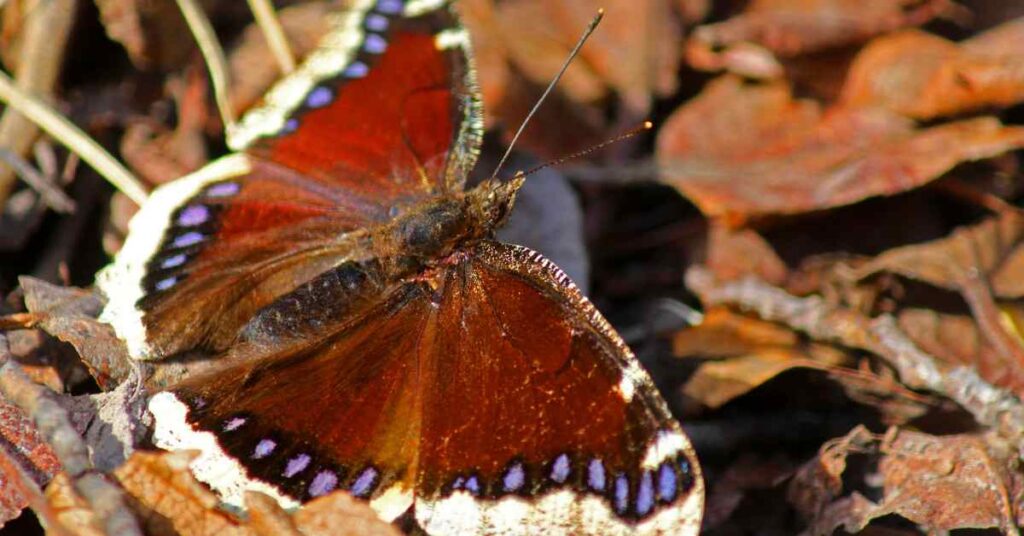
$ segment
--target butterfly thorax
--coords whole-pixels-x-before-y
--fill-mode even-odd
[[[433,199],[411,208],[379,231],[373,239],[376,257],[380,259],[395,259],[394,271],[403,272],[410,268],[410,264],[420,267],[433,265],[460,249],[466,248],[483,239],[490,238],[496,229],[503,225],[513,206],[516,194],[524,179],[517,178],[509,181],[487,180],[475,188],[458,196],[446,196]]]

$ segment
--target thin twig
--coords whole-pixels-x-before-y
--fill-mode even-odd
[[[226,132],[234,129],[236,121],[228,100],[228,70],[226,57],[213,29],[212,24],[194,0],[176,0],[179,7],[199,47],[209,71],[215,99]]]
[[[263,33],[274,56],[283,74],[290,74],[295,68],[295,59],[280,21],[275,12],[273,6],[269,0],[247,0],[258,25]]]
[[[21,180],[38,193],[44,203],[58,213],[70,213],[75,209],[75,203],[50,180],[45,177],[29,163],[15,153],[0,147],[0,161],[7,164],[7,167],[12,168]]]
[[[21,113],[56,140],[78,155],[117,188],[138,204],[142,204],[147,197],[146,189],[129,171],[84,132],[42,101],[18,88],[10,77],[0,71],[0,100]]]
[[[72,425],[66,411],[50,390],[32,382],[16,362],[11,358],[6,337],[0,333],[0,393],[9,401],[25,411],[33,420],[40,432],[61,462],[64,471],[71,480],[73,489],[88,503],[98,522],[108,534],[141,536],[142,532],[119,487],[107,481],[103,474],[95,470],[89,457],[88,449]]]
[[[15,74],[17,84],[23,91],[45,96],[52,95],[63,62],[67,39],[77,11],[77,0],[53,0],[39,3],[25,17],[22,46]],[[5,110],[0,120],[0,147],[24,158],[38,135],[38,131],[32,120],[19,113],[18,109],[13,106]],[[0,167],[0,213],[13,187],[15,174],[13,170]]]
[[[854,310],[831,306],[818,296],[803,298],[794,296],[755,277],[749,277],[733,282],[719,283],[707,268],[697,267],[689,270],[686,277],[687,286],[697,293],[705,305],[728,305],[753,312],[765,320],[782,323],[817,340],[828,341],[872,352],[890,364],[898,373],[902,382],[911,388],[926,389],[951,399],[973,415],[978,422],[995,429],[1019,446],[1024,439],[1024,406],[1019,398],[981,378],[973,368],[964,366],[939,366],[937,359],[923,351],[901,330],[892,316],[887,314],[869,318]]]

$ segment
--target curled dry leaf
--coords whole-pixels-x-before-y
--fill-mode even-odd
[[[827,345],[801,343],[795,333],[781,326],[736,314],[722,308],[712,308],[707,311],[701,324],[678,332],[673,339],[673,352],[680,357],[716,357],[723,358],[702,364],[683,387],[684,393],[714,409],[756,388],[782,373],[795,368],[830,370],[850,362],[846,354]]]
[[[957,114],[990,107],[1005,107],[1024,101],[1024,19],[1017,19],[958,44],[928,33],[910,30],[879,38],[864,48],[852,64],[842,94],[842,101],[849,106],[882,106],[909,117],[924,119]]]
[[[986,219],[974,225],[960,228],[947,237],[923,243],[896,248],[883,253],[853,271],[855,279],[863,279],[884,271],[894,273],[950,290],[961,290],[967,280],[981,277],[986,278],[994,296],[1003,299],[1012,299],[1024,297],[1024,216],[1011,212],[999,216]]]
[[[938,16],[951,12],[955,5],[947,0],[753,0],[743,12],[724,22],[697,27],[687,45],[687,59],[694,67],[707,70],[727,69],[750,74],[748,64],[770,65],[776,62],[775,57],[791,57],[830,48],[864,42],[872,37],[898,28],[920,25]],[[764,75],[777,76],[782,72],[766,71]]]
[[[921,526],[939,530],[997,527],[1008,533],[1016,533],[1014,528],[1021,519],[1024,494],[1024,480],[1015,461],[1017,451],[993,434],[938,436],[893,429],[883,436],[873,434],[863,427],[857,427],[846,436],[832,441],[822,447],[817,457],[802,468],[789,487],[789,501],[812,522],[809,531],[813,534],[831,534],[841,526],[848,532],[860,531],[874,519],[892,514],[897,514]],[[847,475],[847,457],[854,454],[867,455],[877,460],[878,475]],[[853,478],[861,479],[865,486],[879,488],[881,500],[874,503],[855,491],[843,497],[843,482]]]
[[[25,291],[25,303],[30,312],[41,315],[37,327],[56,338],[74,346],[88,370],[101,388],[112,389],[129,376],[132,366],[123,342],[118,339],[110,326],[95,319],[102,307],[102,300],[92,292],[74,288],[60,287],[29,277],[21,277],[20,282]]]
[[[890,195],[913,189],[935,179],[959,163],[993,157],[1024,146],[1024,127],[1004,126],[995,118],[985,117],[944,124],[928,128],[915,128],[911,121],[880,109],[838,108],[822,111],[816,103],[794,98],[785,83],[749,84],[727,75],[711,83],[699,96],[675,111],[658,134],[656,153],[663,181],[679,189],[707,215],[728,217],[733,224],[758,216],[801,213],[850,204],[872,196]]]

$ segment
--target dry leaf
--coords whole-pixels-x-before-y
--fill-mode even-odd
[[[123,342],[116,337],[112,327],[95,319],[104,303],[94,293],[79,289],[55,286],[30,277],[21,277],[20,282],[25,291],[25,303],[30,312],[44,315],[37,326],[50,335],[75,347],[84,363],[101,388],[110,389],[115,387],[129,375],[132,366]]]
[[[1024,217],[1012,212],[986,219],[975,225],[960,228],[947,237],[923,243],[892,249],[880,255],[856,269],[853,274],[856,279],[863,279],[883,271],[894,273],[950,290],[961,290],[966,282],[981,276],[987,279],[992,292],[996,298],[1009,299],[1024,297],[1024,246]]]
[[[775,252],[767,241],[755,231],[750,229],[732,229],[718,222],[712,222],[708,237],[706,266],[715,274],[717,279],[722,281],[738,279],[748,275],[754,275],[771,284],[780,285],[785,281],[788,271],[786,264]]]
[[[531,0],[513,0],[496,3],[492,1],[476,0],[463,9],[471,34],[482,39],[474,42],[482,51],[481,83],[484,89],[485,103],[495,111],[503,106],[504,96],[510,93],[505,82],[508,72],[500,63],[502,55],[531,82],[542,87],[552,80],[591,19],[603,8],[606,15],[599,29],[590,38],[559,84],[559,91],[576,103],[593,104],[614,90],[630,116],[640,117],[648,110],[652,97],[669,95],[676,89],[681,30],[670,0],[575,0],[560,2],[538,2]],[[489,100],[502,97],[500,101]]]
[[[728,216],[733,224],[752,217],[813,211],[854,203],[868,197],[901,193],[934,180],[957,164],[996,156],[1024,145],[1024,127],[1003,126],[995,118],[985,117],[916,129],[910,121],[879,109],[831,109],[823,112],[814,102],[794,99],[784,83],[747,84],[729,75],[711,83],[700,95],[675,111],[660,131],[657,142],[657,156],[663,181],[679,189],[709,217]]]
[[[682,392],[712,408],[716,408],[756,388],[782,373],[795,368],[806,368],[829,370],[849,361],[845,354],[826,345],[814,344],[802,345],[796,334],[786,328],[767,322],[735,314],[724,308],[712,308],[707,311],[701,324],[678,332],[673,339],[673,351],[679,357],[718,357],[723,359],[703,363],[684,385]]]
[[[825,444],[817,457],[802,468],[790,486],[790,501],[812,521],[811,534],[830,534],[841,525],[847,532],[858,532],[874,519],[895,513],[923,527],[939,530],[996,527],[1006,531],[1014,527],[1024,501],[1024,482],[1015,461],[1015,450],[998,437],[988,434],[941,436],[891,429],[884,437],[871,434],[865,427],[857,427],[846,436]],[[846,459],[851,454],[868,455],[878,460],[878,477],[859,475],[867,486],[880,488],[881,500],[875,503],[856,492],[841,498],[846,469]]]
[[[924,119],[957,114],[992,107],[1005,107],[1024,101],[1024,19],[1017,19],[958,44],[924,32],[910,30],[879,38],[864,48],[852,64],[842,94],[843,103],[850,106],[882,106],[909,117]]]
[[[1009,365],[1006,359],[987,340],[973,319],[968,316],[938,313],[927,309],[906,309],[899,312],[898,321],[900,326],[919,348],[950,365],[968,365],[977,370],[980,376],[990,383],[1011,390],[1019,396],[1024,396],[1024,370]]]
[[[935,17],[950,12],[954,6],[949,0],[754,0],[748,4],[744,12],[724,22],[697,27],[687,45],[687,60],[695,67],[708,70],[728,69],[742,73],[745,67],[729,57],[746,47],[747,55],[756,55],[756,59],[745,57],[741,61],[765,64],[775,61],[773,56],[789,57],[835,47],[863,42],[874,36],[903,27],[920,25]]]
[[[257,493],[248,493],[246,499],[250,519],[245,521],[218,508],[219,500],[210,490],[194,478],[187,465],[195,458],[193,452],[136,452],[114,474],[131,499],[131,506],[136,512],[146,534],[152,536],[262,536],[294,533],[309,536],[398,536],[398,530],[380,519],[365,502],[356,500],[344,491],[337,491],[306,504],[294,514],[285,513],[270,497]],[[66,478],[61,475],[46,491],[50,504],[58,510],[61,523],[69,527],[89,526],[93,519],[86,505],[71,492]]]

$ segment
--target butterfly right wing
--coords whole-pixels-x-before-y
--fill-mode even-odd
[[[526,249],[488,242],[445,260],[441,265],[399,284],[383,282],[372,263],[348,263],[308,284],[258,315],[242,343],[223,359],[234,366],[191,380],[153,398],[157,445],[169,449],[198,449],[203,452],[193,470],[232,504],[240,505],[243,489],[271,490],[292,506],[334,489],[348,489],[390,520],[412,506],[416,520],[430,533],[536,534],[697,534],[703,500],[703,484],[693,450],[644,372],[604,320],[553,265]]]

